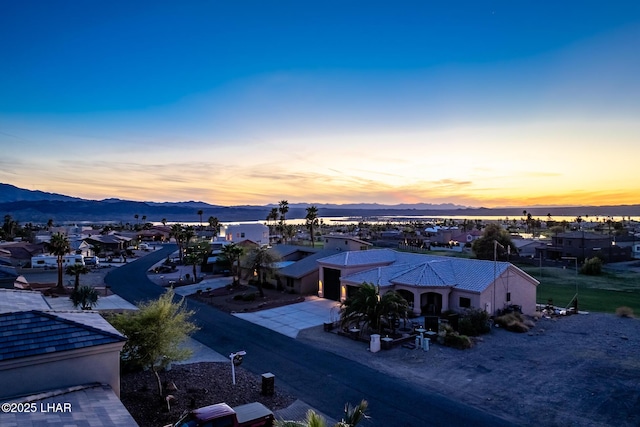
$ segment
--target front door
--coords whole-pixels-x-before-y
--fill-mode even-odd
[[[423,315],[431,315],[436,316],[441,314],[442,306],[442,295],[438,293],[434,292],[429,292],[421,295],[421,310]]]

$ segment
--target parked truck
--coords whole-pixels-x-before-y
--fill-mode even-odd
[[[231,407],[225,403],[220,403],[196,409],[189,412],[182,417],[174,424],[169,425],[164,427],[202,427],[206,426],[221,427],[272,427],[274,422],[274,417],[273,412],[259,402],[255,402],[234,407]]]

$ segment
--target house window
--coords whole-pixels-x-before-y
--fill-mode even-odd
[[[471,306],[471,298],[461,297],[459,299],[459,306],[462,308],[470,308]]]
[[[511,301],[511,293],[509,292],[507,292],[506,297],[506,301],[509,302]]]
[[[246,233],[242,232],[240,237],[243,238],[245,238],[245,234]]]

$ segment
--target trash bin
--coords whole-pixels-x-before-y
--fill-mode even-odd
[[[275,378],[274,374],[270,373],[266,373],[262,374],[262,395],[269,396],[273,396],[274,394],[274,388]]]
[[[380,335],[378,334],[372,334],[370,337],[370,350],[372,353],[379,352],[381,343],[380,342]]]

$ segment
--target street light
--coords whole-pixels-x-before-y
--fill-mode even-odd
[[[493,294],[493,308],[492,310],[494,314],[496,311],[496,294],[495,296],[496,291],[497,271],[497,247],[500,246],[504,251],[505,247],[496,240],[494,238],[494,269]]]

